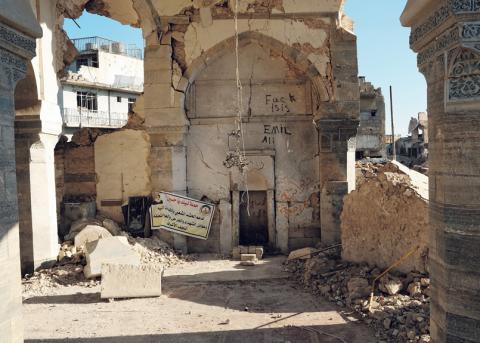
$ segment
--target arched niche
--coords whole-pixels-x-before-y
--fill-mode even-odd
[[[240,139],[234,134],[238,127],[239,116],[237,103],[236,56],[233,38],[221,43],[207,52],[190,66],[185,75],[190,79],[186,94],[186,113],[190,122],[189,132],[186,139],[187,151],[187,187],[191,196],[200,198],[205,196],[214,201],[228,203],[232,211],[220,213],[218,222],[214,222],[209,240],[202,242],[189,239],[189,251],[227,252],[233,246],[244,243],[241,239],[242,224],[255,225],[241,217],[245,211],[241,211],[241,201],[246,198],[243,194],[248,191],[255,192],[253,205],[263,203],[259,211],[261,225],[268,227],[268,247],[274,250],[279,249],[285,252],[308,243],[315,244],[320,239],[319,216],[319,203],[313,204],[310,199],[319,197],[318,133],[313,121],[316,109],[319,105],[318,72],[300,52],[261,34],[247,33],[241,35],[239,40],[238,73],[242,84],[241,97],[241,129],[243,134]],[[236,152],[237,147],[245,153],[249,162],[249,170],[244,174],[234,166],[229,168],[225,162],[227,154]],[[232,222],[231,230],[221,224]],[[252,217],[257,217],[254,207]]]

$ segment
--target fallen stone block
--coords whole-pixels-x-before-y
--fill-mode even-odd
[[[371,287],[370,287],[367,279],[358,277],[353,277],[348,281],[347,286],[348,293],[350,300],[355,300],[355,299],[368,297],[371,291]]]
[[[257,258],[256,254],[241,254],[241,261],[250,261],[257,262]]]
[[[264,251],[263,247],[256,247],[254,252],[259,260],[263,258]]]
[[[233,259],[235,259],[239,260],[241,255],[240,251],[240,247],[234,247],[232,251],[232,255]]]
[[[311,258],[313,253],[317,251],[316,249],[309,247],[305,248],[304,248],[292,251],[289,255],[288,258],[289,262],[290,260],[301,259],[309,259]]]
[[[248,246],[239,246],[240,250],[240,253],[243,254],[248,254]]]
[[[95,241],[104,238],[112,237],[112,234],[106,229],[100,226],[94,225],[87,225],[84,229],[77,234],[74,239],[74,244],[77,249],[84,247],[86,243]]]
[[[140,257],[129,244],[126,237],[116,236],[114,237],[104,238],[93,242],[87,243],[85,247],[85,255],[87,264],[84,269],[85,277],[92,278],[100,276],[102,271],[102,264],[106,263],[139,266],[140,264]]]
[[[163,270],[159,265],[155,266],[141,265],[143,266],[103,263],[101,270],[102,279],[101,286],[101,299],[122,298],[129,298],[152,297],[160,296],[162,293],[161,286],[161,282]]]
[[[248,254],[255,254],[255,253],[257,246],[248,246]]]

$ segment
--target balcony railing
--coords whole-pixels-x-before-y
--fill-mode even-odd
[[[99,37],[86,37],[71,40],[79,52],[82,52],[94,50],[98,50],[120,55],[128,56],[139,59],[143,59],[143,49],[138,48],[135,44],[129,44],[127,48],[124,43],[118,42],[103,38]]]
[[[120,128],[126,125],[128,120],[128,113],[111,113],[103,111],[91,110],[83,108],[63,108],[63,120],[66,127],[73,127],[110,128]]]

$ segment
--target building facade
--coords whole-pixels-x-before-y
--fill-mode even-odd
[[[386,157],[384,141],[385,133],[385,105],[384,98],[382,94],[381,88],[375,88],[371,83],[366,81],[365,77],[359,77],[360,97],[360,121],[356,138],[356,158],[359,159],[366,157]]]
[[[73,44],[79,53],[75,60],[68,66],[66,76],[61,80],[62,88],[62,114],[66,129],[84,127],[111,128],[122,128],[127,122],[129,113],[138,96],[143,92],[143,50],[135,47],[125,48],[124,44],[97,37],[72,39]]]

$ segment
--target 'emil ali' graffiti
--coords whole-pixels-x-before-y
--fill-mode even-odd
[[[292,134],[287,127],[288,126],[280,125],[269,125],[265,124],[264,127],[264,137],[262,141],[262,143],[269,144],[274,144],[275,142],[275,136],[278,135],[285,135],[289,136],[292,135]]]
[[[284,96],[274,96],[270,94],[265,95],[265,101],[266,105],[271,106],[271,112],[275,114],[287,114],[291,112],[289,105],[295,102],[296,102],[296,100],[295,96],[290,93],[289,93],[288,97]]]

